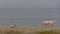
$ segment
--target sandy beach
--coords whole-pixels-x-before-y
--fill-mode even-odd
[[[37,30],[35,31],[46,29],[50,29],[48,30],[52,29],[57,30],[55,29],[59,30],[60,28],[60,27],[51,27],[45,28],[47,27],[41,27],[29,26],[17,26],[13,29],[19,30],[23,30],[27,31],[26,30],[34,31]],[[3,26],[0,26],[0,29],[12,29],[9,27],[4,26],[6,27]]]
[[[50,30],[55,31],[59,32],[60,31],[60,27],[55,27],[51,28],[53,27],[47,28],[40,27],[28,26],[16,26],[18,27],[14,28],[14,32],[15,31],[23,32],[27,34],[28,33],[38,32],[45,31],[52,31]],[[9,27],[0,26],[0,31],[3,31],[3,32],[6,31],[13,30]],[[1,33],[2,32],[0,32],[0,33]]]

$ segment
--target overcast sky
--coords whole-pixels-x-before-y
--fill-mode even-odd
[[[0,0],[0,8],[56,8],[56,4],[58,4],[60,3],[56,3],[60,0],[56,1],[58,0]],[[58,6],[59,5],[57,5],[57,6]]]
[[[56,4],[57,8],[60,8],[60,0],[56,0]]]
[[[59,3],[60,0],[0,0],[0,8],[59,8],[60,7],[60,1]],[[41,17],[47,16],[51,16],[49,17],[53,16],[53,17],[57,16],[58,13],[59,13],[60,16],[60,8],[59,11],[59,12],[55,10],[57,9],[0,9],[0,17],[16,17],[14,18],[19,17],[17,18],[24,17],[39,17],[43,16]]]

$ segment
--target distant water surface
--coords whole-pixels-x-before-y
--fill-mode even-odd
[[[10,8],[8,9],[0,9],[0,25],[4,25],[4,26],[8,25],[8,26],[13,23],[14,23],[18,25],[30,25],[37,26],[41,26],[42,21],[45,20],[56,20],[56,24],[55,22],[54,26],[60,26],[60,22],[59,13],[60,10],[58,9],[16,9]]]

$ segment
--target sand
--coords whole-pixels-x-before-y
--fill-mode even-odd
[[[60,31],[60,27],[53,27],[45,28],[41,27],[29,26],[16,26],[16,28],[12,29],[9,27],[4,26],[6,27],[2,26],[0,26],[0,31],[4,31],[13,30],[26,33],[38,32],[43,31],[48,31],[52,30],[56,31]]]

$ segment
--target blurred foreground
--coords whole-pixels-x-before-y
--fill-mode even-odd
[[[52,28],[53,27],[47,28],[40,27],[28,26],[17,26],[17,27],[13,29],[9,27],[2,27],[1,25],[0,30],[0,34],[60,34],[60,28],[56,27],[54,27]]]

